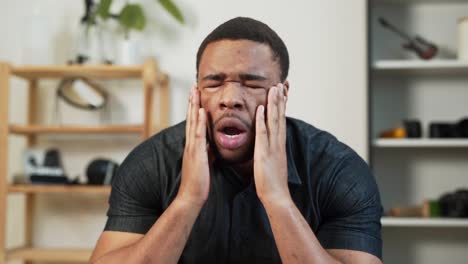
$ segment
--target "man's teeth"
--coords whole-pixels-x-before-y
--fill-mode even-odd
[[[238,136],[238,134],[234,135],[232,135],[226,134],[226,136],[230,138],[234,138],[234,137]]]

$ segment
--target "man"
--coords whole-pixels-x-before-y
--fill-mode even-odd
[[[377,186],[365,162],[351,149],[338,141],[331,135],[301,121],[285,117],[285,113],[289,84],[287,80],[289,61],[287,49],[278,35],[265,24],[249,18],[235,18],[219,26],[202,42],[197,55],[197,85],[191,89],[186,121],[163,131],[141,144],[126,158],[113,181],[108,220],[91,259],[92,263],[339,263],[380,263],[382,245],[380,231],[381,206]]]

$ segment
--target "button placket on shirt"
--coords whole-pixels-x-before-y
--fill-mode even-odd
[[[251,217],[245,214],[251,213],[250,212],[247,201],[252,193],[253,189],[253,184],[248,186],[245,190],[241,192],[234,197],[232,205],[231,224],[231,230],[230,253],[231,259],[236,259],[245,257],[242,253],[247,251],[249,246],[247,242],[250,241],[250,235],[247,224],[242,222],[243,219],[248,219]]]

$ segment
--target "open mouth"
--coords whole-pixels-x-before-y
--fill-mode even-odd
[[[226,136],[230,137],[234,137],[240,134],[246,132],[236,127],[226,127],[221,130],[222,134],[223,132]]]
[[[216,131],[216,137],[215,135],[216,140],[222,148],[229,149],[234,149],[238,148],[244,144],[247,140],[247,129],[243,123],[236,118],[224,118],[218,123]]]

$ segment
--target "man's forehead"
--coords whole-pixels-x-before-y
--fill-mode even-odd
[[[232,47],[230,48],[243,46],[245,47],[249,46],[250,47],[258,47],[271,48],[268,44],[255,41],[247,39],[219,39],[221,40],[214,41],[208,44],[206,48],[207,49],[215,47],[223,46],[224,47]]]
[[[201,58],[201,63],[205,57],[223,57],[227,54],[231,54],[231,59],[242,59],[246,57],[263,57],[270,60],[274,60],[273,52],[270,47],[266,44],[249,40],[241,39],[243,40],[228,40],[226,39],[213,42],[208,45],[204,51]]]

